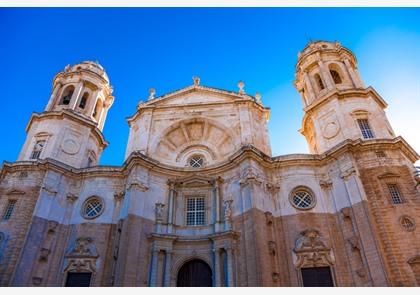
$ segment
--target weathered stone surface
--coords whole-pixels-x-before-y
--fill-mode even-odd
[[[91,286],[176,286],[179,271],[185,263],[198,259],[209,265],[214,286],[303,286],[301,267],[330,267],[334,286],[420,286],[420,252],[419,225],[408,231],[401,223],[403,215],[418,224],[420,213],[420,193],[416,186],[413,164],[420,157],[402,138],[394,136],[383,110],[386,104],[372,88],[365,88],[357,72],[355,59],[352,53],[337,43],[313,42],[301,52],[297,66],[296,87],[301,93],[305,108],[302,132],[308,140],[311,154],[272,157],[267,130],[269,109],[263,106],[260,97],[247,95],[242,82],[238,93],[201,86],[196,76],[193,85],[158,98],[152,89],[147,102],[139,104],[137,111],[128,121],[130,128],[125,164],[120,167],[95,166],[106,143],[101,133],[107,112],[113,101],[107,75],[101,66],[89,61],[67,68],[55,77],[53,93],[44,113],[34,115],[28,125],[28,136],[16,163],[4,163],[0,178],[0,286],[64,286],[69,273],[92,272]],[[357,118],[367,118],[376,138],[364,140],[357,124]],[[394,205],[388,189],[390,183],[398,186],[403,203]],[[39,159],[30,159],[37,139],[46,139]],[[75,90],[68,104],[62,103],[70,85]],[[17,201],[9,219],[4,214],[10,201]],[[321,78],[325,89],[317,89],[316,74]],[[79,107],[85,91],[89,94],[84,108]],[[197,156],[195,162],[202,167],[190,167],[190,159]]]

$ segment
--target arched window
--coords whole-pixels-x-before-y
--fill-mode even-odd
[[[341,84],[342,82],[342,80],[339,74],[336,70],[332,70],[331,68],[330,73],[331,75],[335,84]]]
[[[64,90],[60,103],[60,105],[69,105],[72,96],[75,89],[74,86],[69,86]]]
[[[95,107],[94,111],[93,116],[97,122],[99,119],[99,118],[101,111],[101,102],[102,101],[98,100]]]
[[[79,104],[79,108],[84,109],[87,103],[88,97],[89,97],[89,93],[87,92],[85,92],[82,97]]]
[[[318,86],[319,90],[323,90],[325,87],[319,74],[315,74],[315,76],[314,77]]]

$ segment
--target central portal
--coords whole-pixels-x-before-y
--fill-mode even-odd
[[[212,273],[211,269],[207,263],[203,261],[198,259],[194,259],[185,263],[180,269],[178,273],[177,280],[177,287],[212,287]]]

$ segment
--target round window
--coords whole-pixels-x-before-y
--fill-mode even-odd
[[[200,168],[203,167],[204,163],[204,158],[200,155],[194,155],[189,159],[189,163],[190,167],[196,168]]]
[[[313,208],[315,205],[315,198],[311,192],[305,189],[297,189],[291,194],[290,201],[293,206],[298,209],[305,210]]]
[[[403,228],[408,231],[413,231],[415,228],[415,223],[413,219],[411,217],[407,216],[402,216],[400,219],[400,223]]]
[[[104,207],[104,204],[101,198],[97,197],[89,197],[85,202],[82,208],[82,214],[84,218],[89,219],[93,219],[101,215],[103,211]]]

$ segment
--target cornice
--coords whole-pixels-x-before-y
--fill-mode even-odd
[[[302,122],[302,128],[300,129],[300,133],[303,134],[306,132],[305,127],[306,121],[316,110],[327,102],[331,100],[331,98],[336,97],[338,100],[350,97],[355,97],[353,96],[368,98],[370,93],[375,101],[384,109],[388,106],[384,99],[380,96],[372,86],[370,86],[364,89],[351,89],[341,90],[335,89],[326,93],[324,96],[318,99],[313,103],[309,106],[303,109],[305,113]]]
[[[52,170],[78,178],[106,177],[123,178],[127,177],[131,170],[137,166],[141,166],[145,168],[166,175],[169,179],[184,178],[199,174],[211,177],[222,173],[239,166],[240,163],[246,160],[253,159],[268,169],[276,169],[294,166],[321,166],[347,152],[354,153],[366,151],[384,147],[401,150],[409,160],[413,162],[417,161],[420,157],[406,141],[401,137],[397,137],[393,139],[349,140],[344,141],[326,152],[322,154],[294,154],[272,157],[265,154],[253,146],[249,145],[243,146],[237,151],[221,163],[198,170],[193,168],[177,167],[163,164],[145,155],[138,152],[133,152],[122,166],[100,166],[78,169],[49,158],[36,161],[23,161],[12,163],[4,162],[0,177],[9,172],[36,170]]]
[[[105,149],[109,143],[105,139],[101,131],[97,128],[97,124],[91,120],[80,115],[74,112],[67,110],[62,110],[60,111],[50,111],[39,113],[35,113],[37,112],[32,113],[31,117],[26,127],[25,131],[28,132],[33,122],[38,121],[42,121],[42,120],[54,118],[59,119],[64,119],[64,118],[72,120],[78,123],[82,123],[84,126],[88,126],[91,130],[93,134],[99,142],[101,149]]]

